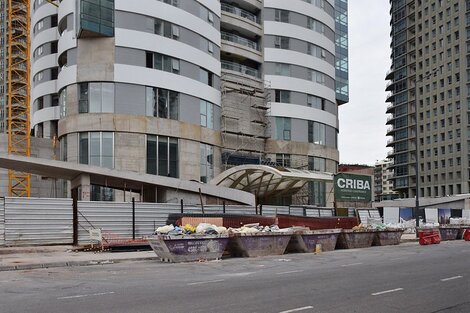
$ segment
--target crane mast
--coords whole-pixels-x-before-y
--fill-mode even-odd
[[[8,155],[30,156],[31,152],[30,123],[30,0],[8,0],[8,59],[7,74],[8,80],[7,84],[8,98],[7,106],[8,110]],[[30,197],[31,193],[31,175],[27,173],[9,170],[8,174],[9,180],[9,195],[16,197]]]

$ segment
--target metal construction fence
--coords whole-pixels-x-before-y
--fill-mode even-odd
[[[6,197],[1,199],[0,212],[0,244],[10,246],[34,245],[57,244],[72,244],[73,236],[73,226],[72,203],[72,199],[28,198],[16,198]]]
[[[0,246],[4,246],[5,244],[5,217],[4,219],[5,213],[5,198],[0,198]]]
[[[120,238],[127,239],[135,237],[139,238],[153,234],[156,227],[161,226],[165,224],[169,213],[176,213],[180,212],[180,205],[173,205],[150,203],[135,203],[135,210],[133,210],[133,205],[129,202],[125,203],[117,202],[88,202],[78,201],[78,243],[83,244],[89,242],[89,229],[101,229],[103,237],[116,240]]]
[[[202,206],[175,204],[130,202],[100,202],[78,201],[75,214],[72,199],[48,198],[14,198],[6,197],[0,199],[0,246],[40,245],[49,244],[71,244],[75,241],[80,244],[90,243],[89,231],[100,229],[104,237],[118,239],[141,238],[153,234],[156,228],[166,224],[169,214],[232,214],[274,216],[280,214],[317,217],[334,215],[332,209],[303,206],[270,206],[266,205],[255,207],[236,205],[206,205]]]
[[[247,206],[233,206],[205,205],[204,208],[196,206],[182,206],[178,204],[144,203],[136,202],[134,208],[132,202],[92,202],[78,201],[78,241],[80,244],[89,242],[89,229],[101,229],[103,236],[115,240],[133,238],[143,238],[141,237],[152,235],[157,227],[165,225],[169,214],[183,213],[186,214],[256,214],[256,208]]]

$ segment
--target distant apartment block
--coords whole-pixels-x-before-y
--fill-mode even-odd
[[[420,0],[395,0],[391,2],[391,68],[385,78],[390,81],[385,89],[390,92],[387,97],[388,129],[387,134],[390,138],[387,145],[393,149],[389,156],[392,161],[394,187],[401,197],[416,197],[416,177],[415,164],[418,163],[419,196],[434,197],[470,193],[469,172],[469,145],[470,135],[469,104],[470,32],[470,2],[462,0],[445,1],[441,0],[428,1]]]
[[[375,163],[374,172],[374,195],[375,201],[390,200],[398,198],[398,193],[393,190],[393,182],[392,177],[393,179],[392,160],[383,160]]]

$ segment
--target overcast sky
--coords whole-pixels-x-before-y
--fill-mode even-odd
[[[340,163],[373,165],[376,161],[385,159],[390,148],[386,147],[387,138],[386,133],[387,126],[385,124],[387,119],[385,98],[387,93],[385,91],[385,76],[390,67],[390,33],[389,0],[349,0],[349,68],[350,102],[339,107],[339,139]]]

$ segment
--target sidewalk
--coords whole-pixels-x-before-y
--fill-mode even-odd
[[[402,243],[407,242],[418,242],[418,238],[417,238],[415,233],[407,234],[404,233],[401,238],[400,242]]]
[[[123,261],[160,260],[153,251],[125,252],[108,252],[74,251],[74,246],[40,246],[38,247],[26,247],[0,248],[0,271],[7,271],[54,267],[81,266],[118,263]]]

